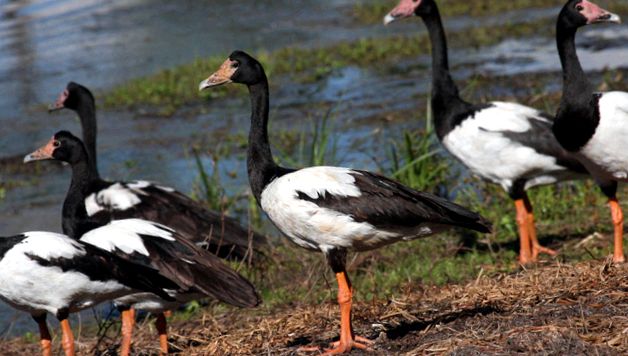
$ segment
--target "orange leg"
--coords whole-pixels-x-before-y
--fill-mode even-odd
[[[155,324],[158,332],[160,345],[160,355],[168,355],[168,345],[167,328],[167,324],[166,317],[164,313],[159,313],[157,317]]]
[[[530,238],[530,243],[532,246],[532,261],[538,260],[540,253],[545,253],[551,256],[555,256],[559,253],[547,247],[541,246],[536,236],[536,229],[534,225],[534,214],[532,211],[532,205],[528,205],[531,207],[528,211],[528,230]]]
[[[331,355],[349,352],[352,348],[356,348],[364,350],[368,349],[368,345],[372,344],[372,341],[361,337],[356,337],[353,332],[351,321],[352,292],[351,284],[345,271],[336,274],[338,285],[338,301],[341,313],[341,325],[340,340],[332,344],[333,349],[326,350],[324,355]]]
[[[614,226],[614,246],[613,263],[621,263],[625,262],[625,259],[623,251],[623,213],[621,208],[616,198],[609,199],[609,204],[611,212],[612,219]]]
[[[121,315],[122,323],[121,331],[122,335],[122,340],[120,352],[120,356],[129,356],[131,347],[132,335],[135,322],[135,311],[132,307],[130,309],[122,311]]]
[[[71,356],[75,355],[74,342],[73,332],[72,331],[69,323],[67,319],[64,319],[60,321],[62,332],[62,346],[65,352],[65,356]]]
[[[52,351],[51,338],[48,327],[46,321],[46,315],[44,314],[43,316],[33,317],[38,324],[40,335],[40,342],[42,350],[42,356],[52,356]]]
[[[351,321],[352,287],[345,271],[336,273],[336,277],[338,282],[338,302],[340,306],[341,316],[341,325],[340,340],[331,344],[332,349],[325,350],[324,355],[334,355],[349,352],[353,348],[368,350],[368,346],[373,344],[373,341],[359,336],[354,336]],[[320,347],[301,347],[297,351],[306,352],[320,352]]]
[[[529,229],[528,210],[525,203],[524,199],[515,199],[516,215],[516,221],[519,229],[520,249],[519,262],[524,265],[533,262],[531,251],[531,247]]]

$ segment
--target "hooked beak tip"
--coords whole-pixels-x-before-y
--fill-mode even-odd
[[[390,13],[389,13],[384,17],[383,22],[384,23],[382,24],[387,25],[395,21],[397,18]]]
[[[611,14],[611,16],[608,21],[608,22],[612,23],[621,24],[622,22],[621,17],[619,15],[615,14]]]
[[[204,79],[199,85],[199,91],[202,91],[212,86],[210,84],[208,79]]]
[[[25,156],[23,160],[23,163],[27,163],[31,162],[35,160],[33,156],[31,155],[33,154],[29,154]]]
[[[48,107],[48,113],[51,113],[57,111],[59,111],[64,108],[62,107],[60,107],[55,104],[50,104]]]

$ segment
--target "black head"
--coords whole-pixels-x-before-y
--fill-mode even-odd
[[[621,23],[621,20],[619,16],[603,9],[591,1],[585,0],[569,0],[564,6],[561,11],[558,18],[558,26],[564,29],[570,29],[574,30],[585,25],[600,23]]]
[[[405,18],[410,17],[414,15],[422,17],[427,16],[433,13],[437,6],[434,0],[400,0],[399,4],[385,16],[384,20],[384,24],[388,24],[394,21]]]
[[[208,88],[230,83],[238,83],[248,85],[258,84],[266,79],[263,67],[255,58],[242,51],[234,51],[224,63],[220,67],[216,72],[200,83],[199,90],[203,90]]]
[[[74,82],[69,82],[63,92],[59,96],[55,103],[49,106],[49,112],[60,110],[65,108],[76,111],[82,103],[89,102],[93,105],[94,101],[95,101],[93,95],[90,90],[86,88],[86,87]]]
[[[78,163],[87,159],[86,151],[82,141],[78,138],[67,131],[59,131],[50,139],[48,143],[25,157],[24,160],[25,163],[34,161],[45,160],[55,160],[68,163],[72,165]]]

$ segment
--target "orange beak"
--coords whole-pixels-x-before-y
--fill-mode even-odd
[[[232,82],[231,78],[237,69],[237,67],[233,64],[238,62],[227,59],[220,67],[217,71],[210,76],[199,84],[199,91],[201,91],[211,87],[213,87]]]
[[[24,157],[24,163],[43,160],[54,159],[53,154],[58,144],[53,135],[48,143],[35,151],[29,154]]]

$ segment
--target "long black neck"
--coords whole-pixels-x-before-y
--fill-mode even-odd
[[[599,113],[597,103],[593,94],[593,87],[588,80],[582,68],[576,52],[575,36],[577,31],[576,27],[563,25],[559,19],[556,33],[557,45],[562,67],[563,81],[563,93],[561,101],[553,127],[553,131],[560,144],[569,151],[577,151],[586,144],[594,134],[599,122]]]
[[[89,192],[90,185],[95,178],[91,174],[88,161],[87,159],[83,159],[75,163],[71,163],[72,171],[72,177],[70,186],[63,205],[62,216],[62,224],[63,232],[70,237],[78,239],[85,232],[83,226],[88,219],[85,203],[85,199]]]
[[[437,6],[434,2],[430,0],[429,11],[427,14],[421,16],[428,30],[432,49],[432,108],[436,132],[440,140],[450,131],[454,128],[457,123],[459,113],[468,110],[470,105],[462,100],[459,95],[458,89],[451,76],[449,68],[447,43],[446,36],[442,23],[441,17]]]
[[[96,147],[97,123],[95,111],[95,104],[93,98],[85,93],[81,93],[80,102],[76,110],[80,118],[83,135],[83,141],[89,157],[89,165],[90,173],[95,177],[100,177],[97,164]]]
[[[577,103],[579,98],[589,98],[593,92],[593,88],[586,76],[583,70],[577,55],[576,48],[575,39],[577,28],[567,28],[559,25],[557,28],[557,45],[562,67],[563,81],[563,96],[561,102],[561,106]]]
[[[278,167],[273,158],[269,142],[267,129],[269,110],[269,91],[268,84],[265,74],[262,80],[256,84],[248,86],[250,97],[252,110],[247,159],[247,165],[250,184],[253,193],[259,204],[261,198],[261,194],[264,188],[272,179],[276,177]]]

